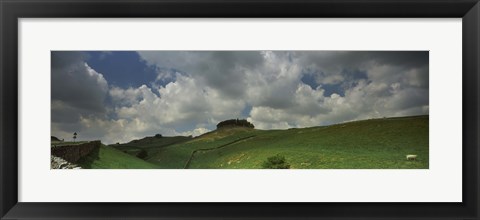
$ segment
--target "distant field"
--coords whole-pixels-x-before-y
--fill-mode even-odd
[[[269,157],[279,154],[285,157],[292,169],[427,169],[429,165],[429,121],[428,116],[375,119],[352,122],[328,126],[282,130],[259,130],[247,128],[238,128],[220,129],[190,140],[182,140],[176,144],[162,145],[160,139],[152,139],[150,143],[130,146],[140,149],[148,149],[148,155],[145,160],[162,168],[180,169],[185,168],[201,168],[205,169],[214,168],[261,168],[262,163]],[[408,154],[418,155],[417,160],[409,161],[404,157]],[[125,149],[127,145],[118,147],[118,149]]]
[[[56,141],[51,141],[51,147],[55,147],[67,145],[77,145],[81,144],[88,143],[88,141],[82,141],[72,142],[74,141],[70,142]]]
[[[134,140],[128,143],[122,144],[117,144],[109,145],[119,150],[129,154],[133,156],[137,156],[141,155],[142,150],[146,156],[156,154],[164,147],[188,141],[193,139],[191,137],[179,136],[174,137],[146,137],[142,139],[138,140]]]

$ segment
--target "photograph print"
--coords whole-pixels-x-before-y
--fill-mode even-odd
[[[51,51],[51,169],[429,169],[429,51]]]

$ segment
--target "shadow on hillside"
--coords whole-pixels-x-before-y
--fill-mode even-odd
[[[91,169],[94,161],[99,159],[99,153],[100,147],[99,147],[95,149],[89,154],[85,157],[81,158],[77,163],[78,163],[78,165],[85,169]]]

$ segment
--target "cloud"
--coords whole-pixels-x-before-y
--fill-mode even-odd
[[[103,75],[90,68],[84,61],[87,57],[83,52],[75,52],[53,51],[51,55],[51,97],[52,135],[56,135],[62,138],[70,138],[72,133],[80,130],[79,123],[82,117],[103,117],[108,111],[105,106],[105,99],[107,98],[108,84]]]
[[[141,99],[137,99],[136,103],[129,106],[124,106],[117,109],[118,118],[136,118],[145,121],[152,121],[167,127],[171,127],[176,130],[180,131],[190,128],[194,128],[198,125],[218,123],[217,121],[238,116],[245,107],[245,102],[236,100],[230,100],[218,91],[200,84],[193,78],[188,76],[179,75],[176,76],[176,81],[161,87],[157,91],[159,95],[156,95],[150,88],[145,85],[133,90],[129,89],[124,91],[128,93],[140,94]]]
[[[173,69],[187,73],[200,82],[211,88],[219,91],[223,94],[230,97],[237,97],[242,95],[245,91],[245,71],[249,69],[255,69],[262,61],[262,56],[259,52],[239,51],[204,51],[200,52],[196,51],[191,52],[185,51],[181,51],[177,52],[173,51],[160,52],[148,51],[138,51],[139,54],[148,64],[157,66],[161,69]]]
[[[85,55],[81,53],[52,52],[52,130],[64,136],[71,131],[81,131],[82,137],[100,139],[106,143],[124,142],[158,133],[165,136],[176,135],[199,135],[214,129],[218,122],[247,115],[248,120],[261,129],[275,129],[295,127],[309,127],[369,118],[428,114],[429,109],[428,88],[428,52],[415,52],[308,51],[161,51],[140,51],[141,62],[154,65],[159,74],[152,82],[136,87],[123,88],[111,85],[85,62]]]
[[[106,97],[108,89],[108,84],[103,75],[90,68],[83,60],[83,55],[78,52],[52,52],[52,69],[51,73],[52,91],[52,100],[59,101],[58,105],[67,105],[76,109],[88,111],[95,113],[104,112],[104,101]]]
[[[104,101],[107,96],[108,84],[101,74],[89,67],[83,60],[86,56],[80,52],[52,52],[51,63],[52,63],[51,78],[51,94],[52,122],[61,123],[73,123],[79,120],[80,116],[85,115],[103,115],[106,111]]]
[[[225,72],[235,75],[236,89],[246,91],[229,97],[245,101],[248,106],[252,106],[250,119],[264,128],[305,126],[310,125],[320,125],[370,117],[396,116],[406,112],[413,114],[428,114],[428,108],[418,106],[428,106],[428,52],[414,51],[373,52],[325,51],[249,51],[241,54],[250,54],[255,62],[242,62],[241,56],[225,56],[230,58],[235,57],[238,62],[224,62],[218,57],[213,59],[210,52],[174,52],[160,53],[151,52],[147,54],[139,52],[143,59],[152,64],[164,67],[183,69],[188,74],[194,75],[194,79],[200,82],[215,79],[217,83],[206,83],[205,86],[209,86],[213,89],[230,94],[217,85],[227,85],[227,78],[223,78]],[[302,79],[307,73],[315,77],[316,85],[306,86]],[[390,88],[397,85],[401,87],[401,91],[395,91]],[[336,93],[332,88],[344,90]],[[324,89],[329,89],[328,97]],[[415,106],[416,111],[408,110]],[[226,71],[216,71],[221,69]]]
[[[132,120],[124,119],[105,119],[93,117],[82,117],[80,122],[81,132],[79,132],[79,137],[87,140],[98,139],[107,144],[120,143],[124,143],[136,139],[142,138],[146,136],[152,136],[157,133],[171,135],[177,135],[178,133],[173,129],[162,127],[157,127],[155,124],[149,123],[140,119],[130,119]]]
[[[210,129],[201,127],[199,128],[197,128],[191,131],[183,132],[180,134],[183,136],[191,136],[195,137],[206,133],[211,131]]]
[[[239,116],[245,107],[244,102],[234,100],[230,101],[217,91],[196,83],[195,79],[190,77],[178,74],[176,77],[176,81],[160,87],[156,94],[151,87],[144,85],[137,88],[130,88],[124,89],[116,87],[111,87],[109,94],[114,104],[113,109],[114,117],[109,118],[93,117],[82,117],[80,125],[83,130],[83,135],[90,137],[94,136],[100,138],[106,143],[125,142],[130,140],[152,135],[159,133],[166,136],[183,135],[190,135],[197,136],[212,129],[216,123],[227,118],[234,118]],[[204,126],[210,126],[210,129]]]

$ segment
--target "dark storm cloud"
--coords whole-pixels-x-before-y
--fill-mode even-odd
[[[77,121],[81,115],[90,115],[101,114],[105,112],[105,107],[104,103],[108,90],[108,84],[101,74],[90,68],[84,61],[86,57],[85,53],[79,52],[52,51],[51,54],[51,82],[52,122],[70,122]]]
[[[73,64],[77,64],[81,63],[88,57],[86,53],[81,52],[61,51],[52,51],[51,54],[51,66],[52,70],[60,70],[65,69],[72,65]]]
[[[300,57],[303,64],[309,65],[310,64],[315,64],[319,66],[323,66],[327,68],[332,66],[346,68],[359,68],[364,64],[372,61],[380,65],[389,64],[387,65],[402,66],[408,68],[414,68],[428,65],[429,57],[429,51],[302,51],[294,53]]]
[[[428,75],[429,53],[428,51],[346,51],[337,52],[330,51],[326,52],[301,52],[299,55],[299,60],[304,66],[312,68],[321,73],[322,77],[321,81],[329,76],[341,76],[345,79],[355,79],[361,75],[354,76],[355,73],[365,73],[362,75],[368,75],[367,70],[372,72],[372,67],[388,66],[396,69],[396,73],[390,73],[384,77],[397,82],[403,73],[409,70],[420,70],[424,71],[416,76],[418,81],[424,82],[428,82]],[[428,83],[422,83],[423,87],[428,86]]]
[[[368,56],[373,60],[374,60],[380,64],[385,64],[397,66],[402,66],[406,68],[419,68],[428,65],[429,61],[429,51],[380,51],[378,52],[365,52],[368,60]]]

